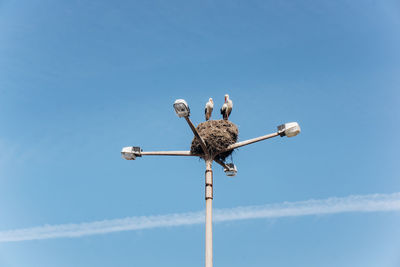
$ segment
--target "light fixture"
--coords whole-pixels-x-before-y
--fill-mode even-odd
[[[226,163],[226,169],[225,167],[224,171],[227,176],[233,177],[236,176],[237,172],[237,170],[236,165],[235,165],[232,163],[228,163],[227,165]]]
[[[141,151],[142,151],[140,147],[124,147],[121,152],[122,157],[127,160],[135,160],[137,156],[138,157],[141,157]]]
[[[190,109],[188,105],[185,100],[181,99],[177,99],[174,103],[173,106],[178,117],[189,117],[190,115]]]
[[[301,131],[299,124],[296,122],[289,122],[291,123],[286,123],[278,126],[278,133],[281,137],[285,136],[289,137],[293,137],[299,134]]]

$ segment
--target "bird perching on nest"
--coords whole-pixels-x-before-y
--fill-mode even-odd
[[[213,104],[213,99],[211,98],[208,99],[210,100],[206,103],[205,108],[205,118],[207,122],[210,118],[213,110],[214,102]]]
[[[232,100],[229,99],[229,95],[227,93],[225,96],[225,102],[220,110],[224,120],[228,120],[230,115],[233,108],[233,104]]]

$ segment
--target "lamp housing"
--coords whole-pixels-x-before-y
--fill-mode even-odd
[[[236,165],[235,165],[232,163],[228,163],[227,165],[226,163],[226,168],[224,168],[224,171],[227,176],[232,177],[236,176],[237,172],[237,170]]]
[[[185,100],[181,99],[178,99],[174,102],[173,106],[178,117],[189,117],[190,115],[190,109],[188,105]]]
[[[278,129],[278,133],[281,137],[285,136],[289,137],[293,137],[297,135],[301,132],[301,129],[298,123],[296,122],[290,122],[278,126],[277,129]]]
[[[137,156],[138,157],[141,157],[141,151],[142,151],[140,147],[124,147],[121,152],[122,159],[123,158],[127,160],[135,160]]]

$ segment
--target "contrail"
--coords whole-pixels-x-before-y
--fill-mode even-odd
[[[390,194],[357,195],[339,198],[331,198],[319,200],[311,200],[295,202],[287,202],[257,206],[238,207],[229,209],[215,209],[213,222],[221,222],[252,219],[290,217],[312,215],[332,214],[350,212],[369,212],[400,211],[400,192]],[[12,230],[0,231],[0,242],[11,242],[68,237],[78,237],[124,231],[130,231],[144,229],[200,224],[204,223],[204,211],[151,216],[129,217],[125,218],[72,224],[50,225]]]

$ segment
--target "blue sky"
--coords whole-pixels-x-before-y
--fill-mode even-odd
[[[299,121],[303,132],[296,138],[277,138],[243,148],[234,153],[233,159],[239,170],[235,179],[227,178],[219,166],[214,166],[214,207],[219,209],[355,195],[390,194],[400,192],[398,148],[400,90],[400,4],[395,1],[117,1],[0,1],[0,200],[0,231],[41,226],[200,211],[204,209],[204,163],[194,158],[148,157],[130,163],[120,158],[122,146],[139,145],[145,150],[187,150],[193,137],[184,120],[177,118],[171,105],[176,98],[185,98],[191,107],[193,122],[203,122],[203,108],[209,97],[213,97],[217,109],[223,104],[223,94],[229,93],[235,105],[230,119],[239,126],[241,140],[273,132],[276,126],[284,122]],[[214,225],[214,266],[400,266],[400,212],[350,213],[222,222]],[[204,262],[204,226],[197,225],[119,232],[100,235],[0,243],[0,266],[202,266]]]

